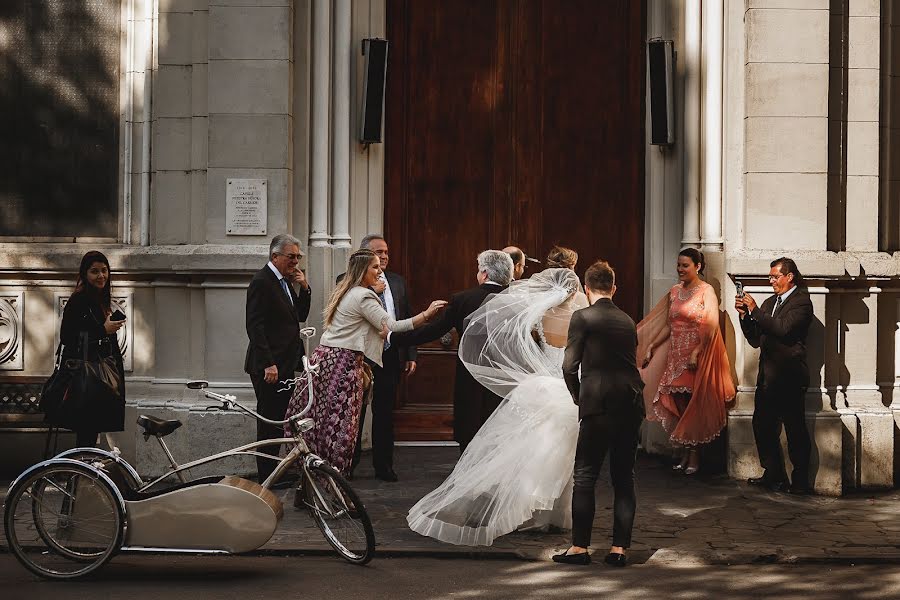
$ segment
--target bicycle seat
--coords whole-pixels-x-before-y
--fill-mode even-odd
[[[177,430],[182,424],[180,420],[166,420],[147,415],[140,415],[137,420],[136,423],[144,429],[144,434],[159,437],[163,437]]]

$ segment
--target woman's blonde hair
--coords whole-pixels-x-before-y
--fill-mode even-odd
[[[577,263],[578,259],[578,252],[569,248],[558,246],[554,246],[549,252],[546,261],[547,268],[566,268],[573,269]]]
[[[366,272],[373,260],[378,258],[374,252],[368,249],[361,249],[354,252],[349,258],[347,270],[344,277],[337,285],[331,295],[328,303],[323,312],[325,328],[330,326],[339,305],[341,301],[348,291],[357,286],[361,285]]]

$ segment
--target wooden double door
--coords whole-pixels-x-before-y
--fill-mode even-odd
[[[385,153],[385,233],[391,245],[391,268],[407,277],[414,311],[425,307],[429,301],[476,285],[476,254],[485,249],[516,245],[541,261],[555,243],[579,251],[578,276],[597,258],[605,258],[616,268],[620,284],[615,302],[635,318],[639,317],[643,292],[645,11],[642,0],[387,0],[387,30],[390,43],[386,106]],[[418,373],[403,383],[394,416],[398,440],[452,440],[452,396],[457,340],[455,334],[420,348]],[[544,267],[531,264],[525,276]]]

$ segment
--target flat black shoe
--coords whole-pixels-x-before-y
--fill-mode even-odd
[[[615,553],[609,552],[604,559],[604,562],[609,565],[617,567],[625,567],[627,563],[627,558],[625,554],[621,553]]]
[[[796,495],[808,495],[812,493],[812,489],[808,486],[800,485],[791,485],[787,491],[791,494]]]
[[[587,565],[591,563],[591,560],[589,552],[574,554],[567,554],[568,551],[552,556],[552,560],[556,563],[578,565]]]
[[[381,472],[376,472],[375,477],[380,480],[388,482],[394,482],[398,481],[398,476],[392,469],[387,471]]]
[[[747,480],[747,484],[755,486],[769,486],[769,479],[764,476],[760,477],[752,477]]]

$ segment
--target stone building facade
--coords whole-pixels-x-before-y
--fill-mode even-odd
[[[242,369],[246,340],[243,323],[245,290],[251,274],[264,263],[268,238],[286,230],[304,241],[305,265],[313,290],[313,326],[352,246],[366,233],[384,228],[385,144],[360,145],[356,139],[362,95],[361,39],[386,36],[387,0],[115,0],[120,29],[97,34],[118,36],[116,235],[35,235],[26,221],[0,239],[0,374],[6,397],[20,397],[51,371],[62,301],[69,293],[80,255],[94,247],[108,254],[115,272],[115,295],[129,315],[126,346],[129,415],[148,411],[184,419],[191,436],[173,437],[174,453],[186,455],[252,438],[255,428],[239,416],[209,413],[204,401],[182,383],[198,377],[252,402],[252,389]],[[723,326],[740,391],[727,428],[727,470],[736,479],[758,474],[751,422],[757,355],[741,338],[730,299],[737,279],[760,299],[770,292],[765,279],[772,258],[793,256],[809,283],[817,318],[809,339],[811,376],[806,415],[814,442],[815,489],[821,493],[894,486],[900,366],[900,118],[894,114],[900,104],[900,4],[891,0],[647,0],[643,6],[646,37],[674,40],[676,140],[672,146],[644,146],[644,309],[648,309],[673,284],[675,256],[682,246],[699,246],[709,259],[708,277],[720,293]],[[226,181],[235,178],[266,180],[267,196],[266,235],[230,235],[226,229]],[[148,471],[151,456],[129,420],[129,429],[116,443]],[[17,53],[9,22],[0,21],[0,53]],[[647,426],[643,444],[652,451],[666,452],[659,430]]]

